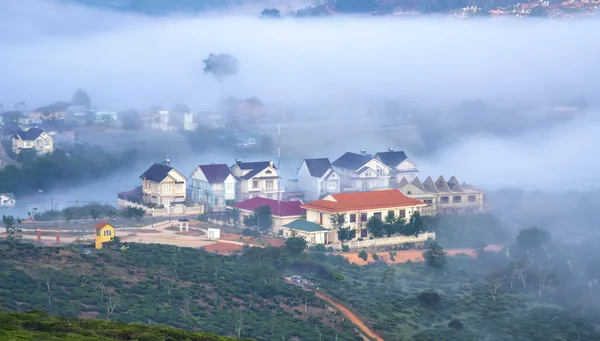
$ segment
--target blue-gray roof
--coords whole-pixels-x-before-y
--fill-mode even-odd
[[[401,151],[390,151],[386,152],[381,152],[376,154],[375,156],[383,163],[388,166],[392,168],[396,167],[405,160],[407,159],[405,152]]]
[[[291,222],[283,226],[287,228],[305,232],[315,232],[330,231],[325,228],[315,223],[304,220],[299,219]]]
[[[371,160],[372,156],[368,154],[358,154],[350,152],[346,152],[346,153],[332,163],[332,165],[338,167],[346,169],[357,170]]]
[[[304,161],[311,176],[314,177],[320,178],[331,168],[331,164],[328,158],[316,158],[314,159],[305,159]]]

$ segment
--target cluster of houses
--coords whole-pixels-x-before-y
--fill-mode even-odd
[[[484,209],[483,191],[466,183],[460,183],[454,175],[447,181],[442,175],[435,180],[430,176],[421,181],[416,163],[409,159],[404,152],[391,149],[372,155],[363,150],[359,153],[347,152],[332,163],[327,158],[305,159],[297,171],[297,179],[291,180],[292,185],[283,190],[279,170],[272,161],[246,162],[238,159],[233,165],[219,164],[198,165],[188,177],[169,165],[169,161],[154,164],[140,176],[143,184],[132,191],[119,193],[119,200],[151,203],[157,206],[171,207],[179,205],[205,205],[214,210],[238,209],[242,221],[260,207],[269,206],[272,214],[272,232],[286,236],[293,230],[307,238],[310,243],[337,243],[337,234],[332,232],[330,217],[334,214],[344,213],[349,226],[355,231],[353,239],[365,238],[370,236],[365,223],[373,216],[382,219],[393,211],[395,216],[409,219],[414,212],[429,215],[451,212],[479,211]]]

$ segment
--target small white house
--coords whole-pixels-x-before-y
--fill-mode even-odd
[[[0,207],[11,207],[15,205],[16,203],[16,199],[13,193],[0,193]]]
[[[304,192],[304,199],[309,201],[316,200],[325,195],[340,192],[340,178],[337,172],[334,171],[328,158],[318,158],[314,159],[305,159],[302,164],[297,173],[298,182],[296,186]]]
[[[219,239],[220,237],[220,229],[214,228],[208,228],[208,238],[211,239]]]

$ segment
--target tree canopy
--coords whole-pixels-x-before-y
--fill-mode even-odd
[[[219,83],[223,83],[227,78],[233,75],[237,74],[239,67],[239,62],[237,58],[229,54],[222,53],[220,54],[215,54],[211,53],[208,58],[203,60],[205,65],[204,70],[205,74],[212,74]]]
[[[83,106],[90,110],[91,106],[91,101],[90,97],[86,91],[80,88],[76,90],[72,97],[71,101],[71,105],[76,106]]]

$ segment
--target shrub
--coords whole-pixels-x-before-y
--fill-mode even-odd
[[[379,257],[377,253],[372,253],[372,255],[371,255],[373,259],[373,260],[378,261],[379,259]]]
[[[437,292],[433,291],[423,291],[417,295],[417,299],[423,304],[427,306],[434,306],[438,304],[441,300],[441,297]]]
[[[364,260],[365,261],[369,260],[368,259],[368,253],[364,250],[363,250],[359,252],[358,257]]]
[[[314,251],[319,252],[325,252],[326,250],[326,249],[325,245],[321,244],[318,244],[313,247]]]
[[[242,235],[245,236],[256,238],[259,238],[261,235],[259,231],[258,230],[248,229],[243,229],[242,231]]]
[[[448,323],[448,327],[454,329],[458,330],[463,328],[464,327],[462,323],[459,319],[455,318]]]
[[[197,218],[197,220],[201,221],[202,222],[207,222],[209,217],[208,216],[206,213],[204,213],[200,214]]]
[[[345,252],[349,252],[350,250],[349,246],[347,245],[342,245],[342,251]]]
[[[341,273],[334,272],[333,274],[332,272],[332,278],[336,280],[341,281],[345,279],[345,276]]]
[[[327,251],[330,252],[334,252],[335,251],[333,247],[332,248],[331,246],[327,248]]]

